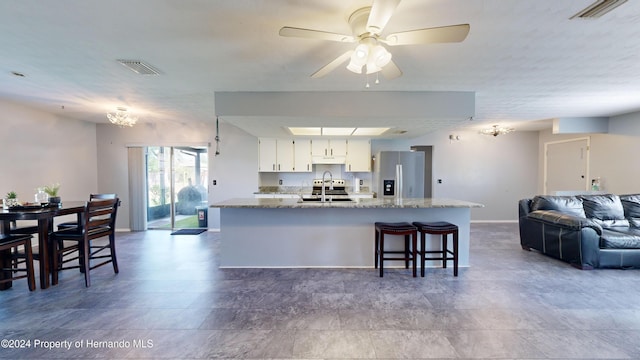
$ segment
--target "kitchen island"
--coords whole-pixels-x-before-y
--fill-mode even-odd
[[[351,201],[319,202],[304,202],[299,199],[274,199],[238,198],[212,204],[212,208],[220,208],[221,238],[221,267],[374,267],[374,222],[448,221],[459,226],[459,267],[469,266],[469,239],[470,209],[484,205],[461,200],[430,198],[390,198],[358,199]],[[440,237],[432,236],[427,242],[427,248],[440,249]],[[403,241],[390,241],[391,244],[400,246]],[[387,267],[402,264],[391,262]],[[432,261],[430,266],[442,266]]]

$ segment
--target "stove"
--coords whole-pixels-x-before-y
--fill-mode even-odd
[[[330,189],[330,185],[328,182],[324,184],[325,190],[325,195],[340,195],[347,196],[348,194],[345,189],[345,180],[341,179],[332,179],[333,189]],[[321,195],[322,191],[322,185],[323,187],[322,179],[314,179],[313,182],[312,195]]]

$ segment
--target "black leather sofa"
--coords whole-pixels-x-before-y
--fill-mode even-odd
[[[534,249],[547,255],[567,262],[572,265],[581,269],[608,268],[640,268],[640,194],[628,195],[606,195],[555,196],[539,195],[529,199],[519,200],[519,226],[521,245],[524,250]]]

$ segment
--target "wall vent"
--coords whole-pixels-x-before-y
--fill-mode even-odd
[[[149,64],[139,60],[125,60],[119,59],[118,62],[132,71],[138,74],[143,75],[160,75],[160,71],[155,68]]]
[[[599,0],[589,6],[571,17],[570,19],[574,19],[579,18],[581,19],[598,18],[606,14],[629,0]]]

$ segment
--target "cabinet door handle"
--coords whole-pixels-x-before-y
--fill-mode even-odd
[[[325,156],[326,156],[328,152],[326,148],[325,149]]]
[[[272,170],[276,171],[275,170],[275,162],[272,166]]]
[[[330,152],[331,152],[331,156],[333,156],[333,149],[331,149]]]
[[[282,170],[281,169],[281,165],[279,163],[278,165],[278,171]]]

